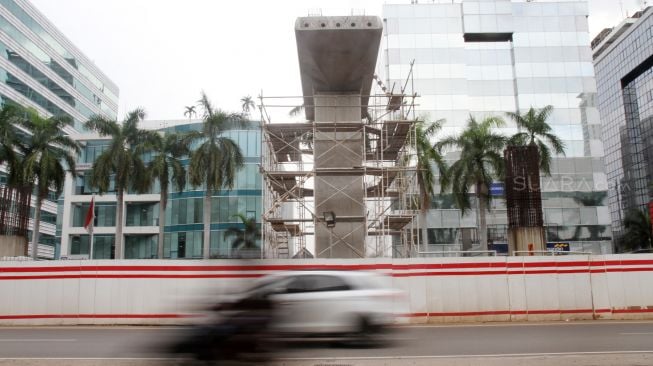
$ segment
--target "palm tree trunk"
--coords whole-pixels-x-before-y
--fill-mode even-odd
[[[117,193],[116,221],[115,250],[115,259],[124,259],[123,230],[123,216],[124,196],[124,192],[121,188]]]
[[[211,207],[211,190],[207,188],[205,192],[203,203],[203,259],[209,259],[210,255],[210,239]]]
[[[40,196],[41,195],[37,195],[36,200],[33,229],[32,236],[32,259],[37,261],[38,255],[38,246],[40,225],[41,211],[42,200]]]
[[[160,200],[158,224],[159,224],[158,244],[157,249],[157,259],[163,259],[164,237],[165,216],[166,202],[164,196],[164,192],[161,192],[161,196]]]
[[[419,250],[417,251],[423,251],[427,252],[428,250],[428,235],[426,219],[427,219],[427,209],[422,209],[420,212],[420,216],[419,220],[421,232],[422,240],[421,238],[422,247],[417,249]]]
[[[481,250],[486,251],[488,250],[487,225],[486,219],[487,207],[486,196],[487,198],[487,187],[482,183],[477,185],[477,194],[479,213],[479,232],[479,239],[481,247]]]

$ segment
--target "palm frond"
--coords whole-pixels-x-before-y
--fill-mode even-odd
[[[304,108],[304,104],[297,106],[292,108],[289,112],[289,116],[293,117],[297,116],[303,112],[305,107]]]
[[[551,176],[551,165],[552,159],[550,150],[548,146],[543,142],[538,140],[537,143],[538,148],[540,169],[545,176]]]

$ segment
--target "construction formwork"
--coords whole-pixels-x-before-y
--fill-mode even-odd
[[[287,109],[303,102],[303,97],[259,97],[262,126],[262,154],[261,171],[264,181],[262,229],[265,258],[305,257],[310,256],[332,258],[393,257],[408,257],[417,252],[417,224],[418,208],[415,204],[417,194],[414,149],[415,132],[414,95],[385,93],[371,96],[346,95],[346,108],[362,111],[359,118],[351,119],[352,114],[339,113],[343,107],[342,94],[315,96],[315,105],[302,105],[315,111],[313,121],[272,123],[269,116],[274,108]],[[323,214],[333,209],[334,205],[341,211],[352,212],[347,215],[337,215],[333,224]],[[369,98],[365,106],[359,102],[365,97]],[[330,103],[330,99],[340,98],[339,102]]]

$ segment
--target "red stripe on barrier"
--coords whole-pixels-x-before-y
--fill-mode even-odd
[[[605,260],[604,262],[606,266],[619,265],[653,265],[653,260]]]
[[[0,320],[9,320],[32,319],[76,319],[80,318],[89,319],[167,319],[165,318],[171,319],[192,317],[192,315],[182,314],[21,314],[17,315],[0,315]]]
[[[189,266],[162,266],[158,265],[124,266],[81,266],[73,267],[69,266],[57,267],[0,267],[0,272],[78,272],[76,271],[89,272],[124,271],[156,271],[160,272],[171,271],[177,271],[184,272],[193,271],[197,272],[214,271],[274,271],[297,270],[374,270],[393,269],[391,264],[363,264],[359,265],[257,265],[245,266],[241,265],[223,266],[203,266],[199,265]]]
[[[601,272],[634,272],[649,271],[653,271],[653,267],[641,267],[637,268],[607,268],[603,271]]]
[[[399,273],[394,273],[390,275],[393,277],[407,277],[430,276],[458,276],[481,275],[504,275],[508,273],[505,271],[459,271],[455,272],[447,271],[440,271],[436,272],[421,272]]]
[[[118,266],[114,265],[94,266],[90,265],[70,266],[16,267],[0,267],[0,272],[96,272],[119,271],[152,271],[165,272],[176,271],[183,272],[194,271],[198,272],[215,271],[269,271],[314,270],[409,270],[483,268],[523,268],[546,267],[583,267],[611,265],[653,265],[653,260],[640,260],[636,261],[601,261],[596,263],[588,261],[567,261],[557,262],[553,261],[539,262],[484,262],[452,263],[414,264],[400,264],[394,265],[390,263],[372,264],[333,264],[315,265],[311,264],[293,265],[205,265],[180,266],[144,265],[134,265]]]
[[[43,279],[129,279],[127,278],[136,279],[200,279],[223,278],[256,278],[261,277],[265,274],[187,274],[189,275],[181,274],[100,274],[96,275],[90,274],[77,274],[75,275],[46,275],[24,276],[0,276],[0,280],[20,280]]]
[[[0,320],[18,320],[41,319],[175,319],[196,317],[198,315],[190,314],[184,314],[165,313],[161,314],[28,314],[6,315],[0,315]],[[403,314],[400,317],[446,317],[483,316],[510,315],[537,315],[560,314],[592,313],[592,309],[570,309],[566,310],[505,310],[483,311],[455,312],[423,312]],[[626,309],[624,310],[613,310],[612,312],[617,313],[653,312],[653,309]],[[602,312],[611,312],[611,309],[606,309]]]
[[[145,279],[206,279],[229,278],[237,279],[240,278],[257,278],[266,275],[262,273],[220,273],[216,274],[208,273],[186,274],[132,274],[100,274],[80,273],[78,274],[42,275],[31,275],[4,276],[0,275],[0,281],[5,280],[26,280],[49,279]],[[408,277],[441,276],[463,276],[486,275],[530,275],[553,274],[575,274],[633,272],[648,272],[653,271],[653,267],[641,267],[639,268],[574,269],[527,270],[508,270],[504,271],[500,270],[488,271],[432,271],[397,273],[391,273],[390,275],[397,278]]]
[[[422,312],[402,314],[401,317],[449,317],[511,315],[547,315],[562,314],[605,313],[625,314],[626,313],[652,313],[653,309],[646,308],[642,309],[605,309],[588,309],[536,310],[505,310],[483,311],[455,312]],[[148,319],[169,319],[188,318],[198,316],[193,314],[184,314],[165,313],[161,314],[28,314],[6,315],[0,315],[0,320],[42,319]]]
[[[653,313],[653,309],[649,308],[645,308],[643,309],[612,309],[612,311],[611,312],[616,314],[627,313]]]
[[[494,315],[510,315],[511,311],[500,310],[502,311],[485,311],[463,312],[440,312],[428,313],[428,317],[436,317],[457,316],[478,316],[489,315],[487,316]]]
[[[579,314],[588,313],[590,314],[594,312],[592,309],[564,309],[560,310],[505,310],[483,311],[455,312],[429,312],[404,314],[403,317],[443,317],[466,316],[485,316],[508,315],[543,315],[566,314]]]

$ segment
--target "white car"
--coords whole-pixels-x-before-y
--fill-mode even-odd
[[[373,336],[394,322],[395,309],[400,309],[403,301],[403,292],[390,288],[388,278],[374,273],[355,271],[297,271],[295,272],[280,272],[260,278],[244,295],[253,297],[266,296],[274,302],[274,314],[273,331],[284,334],[322,336],[349,335],[365,337]]]

